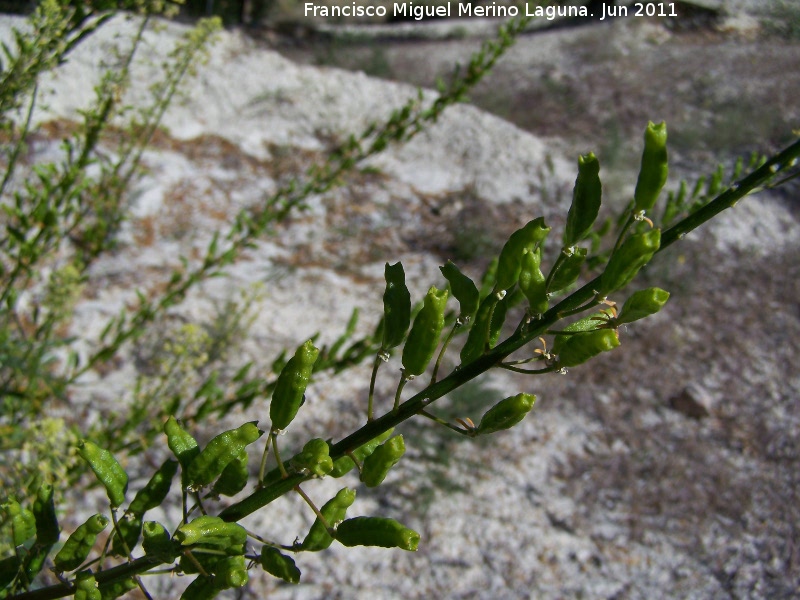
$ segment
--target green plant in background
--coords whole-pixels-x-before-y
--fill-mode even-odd
[[[405,455],[407,436],[391,435],[398,424],[420,415],[468,438],[498,433],[521,422],[534,406],[535,396],[528,392],[513,393],[489,407],[473,400],[453,422],[433,412],[435,403],[496,368],[534,376],[566,370],[625,344],[617,328],[660,311],[670,294],[654,286],[628,294],[624,290],[653,256],[749,194],[795,177],[800,140],[769,159],[738,163],[730,179],[720,170],[688,194],[686,183],[667,197],[660,220],[655,213],[667,174],[666,125],[647,126],[635,197],[619,217],[614,239],[609,220],[597,223],[602,204],[601,165],[592,152],[580,157],[571,205],[560,241],[541,217],[512,233],[480,282],[474,282],[449,261],[442,268],[443,279],[431,286],[414,318],[402,263],[385,266],[384,316],[371,335],[353,340],[358,311],[333,345],[318,347],[315,337],[275,359],[271,373],[253,376],[248,363],[231,374],[209,362],[226,357],[211,331],[188,323],[162,342],[153,381],[139,383],[144,402],[134,403],[128,428],[70,429],[61,442],[42,445],[27,465],[3,469],[4,490],[0,567],[0,596],[11,598],[115,598],[137,586],[150,597],[139,575],[157,569],[195,576],[183,597],[208,597],[246,584],[255,567],[293,584],[302,574],[288,552],[322,551],[334,543],[417,550],[421,535],[388,517],[346,517],[356,492],[346,486],[319,508],[308,491],[317,479],[355,472],[368,487],[379,486]],[[173,52],[149,106],[137,113],[113,163],[103,163],[96,179],[86,173],[108,121],[122,110],[119,98],[129,83],[128,68],[150,16],[164,7],[155,3],[138,5],[146,13],[131,49],[98,85],[96,102],[73,140],[66,143],[64,163],[39,167],[3,202],[5,235],[0,242],[0,273],[3,278],[0,335],[3,459],[17,458],[38,430],[60,426],[41,417],[48,404],[69,401],[69,390],[83,374],[118,355],[125,344],[141,338],[198,283],[221,272],[271,226],[304,207],[307,197],[326,191],[369,156],[413,137],[472,88],[526,27],[526,18],[509,21],[432,100],[415,97],[382,122],[345,141],[324,163],[279,190],[257,209],[238,213],[228,231],[215,234],[201,259],[175,270],[166,289],[152,296],[139,292],[139,305],[108,322],[95,349],[81,359],[62,334],[90,263],[113,246],[114,234],[125,215],[123,200],[144,149],[184,76],[193,69],[218,25],[202,21]],[[76,43],[109,19],[115,3],[70,3],[47,0],[32,18],[32,32],[16,35],[16,49],[7,48],[0,103],[6,135],[13,140],[5,156],[4,190],[9,187],[29,132],[38,76],[62,61]],[[277,437],[304,407],[305,395],[321,371],[340,372],[371,357],[374,362],[362,427],[336,442],[323,432],[294,449],[278,448]],[[284,543],[242,527],[238,522],[286,494],[297,494],[316,518],[302,542]],[[108,494],[109,511],[92,516],[68,537],[57,521],[62,494],[79,486],[88,466]],[[269,428],[253,421],[219,433],[202,447],[191,432],[209,429],[209,416],[247,410],[256,399],[271,398]],[[376,406],[374,391],[379,369],[393,351],[401,354],[403,366],[392,406]],[[154,444],[173,452],[134,493],[128,481],[135,454]],[[148,519],[150,510],[180,504],[182,519],[167,525]],[[264,444],[257,477],[252,476],[246,448]],[[45,567],[52,567],[61,581],[42,588],[40,576]],[[409,398],[402,395],[408,380],[424,378],[431,377]],[[44,289],[42,308],[29,309],[23,298]],[[459,332],[467,332],[460,353],[449,349]],[[545,246],[561,249],[552,264],[545,264]],[[27,105],[28,117],[16,122],[7,117]],[[54,357],[60,348],[69,359],[56,371]],[[221,495],[239,498],[223,510]],[[180,385],[167,387],[171,376],[180,377]],[[446,358],[457,365],[444,375]],[[143,408],[152,402],[155,420]],[[69,246],[66,260],[56,249]]]
[[[769,18],[764,20],[764,24],[768,30],[784,37],[788,40],[796,40],[800,39],[800,6],[790,0],[780,0],[770,3],[768,14]]]

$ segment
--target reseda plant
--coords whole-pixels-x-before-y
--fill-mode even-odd
[[[433,282],[415,315],[402,263],[385,265],[384,314],[372,335],[351,341],[358,316],[355,312],[344,333],[331,347],[318,347],[314,337],[273,363],[274,375],[250,376],[246,366],[232,378],[238,387],[232,398],[215,392],[216,374],[209,375],[194,394],[204,401],[199,409],[166,415],[158,430],[125,431],[124,438],[138,435],[171,452],[140,490],[129,489],[129,439],[115,440],[113,431],[96,431],[75,443],[74,452],[108,496],[108,514],[94,514],[69,535],[61,530],[57,499],[79,482],[76,467],[60,482],[39,476],[10,480],[3,508],[4,555],[0,560],[0,593],[9,598],[116,598],[137,587],[150,597],[139,575],[156,569],[194,576],[183,597],[208,599],[227,589],[243,587],[256,567],[292,584],[303,575],[290,554],[324,551],[334,543],[416,550],[424,540],[413,530],[387,516],[347,517],[357,491],[346,485],[319,507],[308,492],[318,479],[355,473],[368,489],[380,485],[406,454],[405,438],[392,432],[401,423],[421,415],[466,438],[494,434],[518,425],[534,407],[536,395],[522,390],[485,409],[477,424],[466,414],[452,423],[434,413],[437,400],[494,368],[535,376],[571,369],[624,344],[619,328],[658,312],[668,302],[669,292],[653,286],[628,294],[624,291],[655,255],[742,198],[768,185],[779,185],[795,175],[800,140],[767,160],[739,163],[730,179],[721,170],[689,196],[685,184],[666,198],[661,219],[655,217],[668,172],[666,124],[647,126],[635,195],[618,220],[615,238],[606,222],[598,224],[602,201],[599,159],[592,152],[580,157],[572,201],[560,239],[541,216],[512,233],[480,282],[475,282],[450,261],[441,267],[443,281]],[[431,104],[416,97],[385,121],[350,139],[304,179],[281,189],[256,212],[239,212],[228,234],[216,234],[200,261],[175,272],[166,290],[153,300],[141,295],[139,307],[110,321],[97,348],[82,365],[74,358],[64,376],[26,364],[4,374],[4,394],[16,399],[11,413],[4,406],[3,423],[13,429],[39,416],[30,399],[45,403],[56,389],[63,395],[86,371],[110,358],[203,279],[219,272],[270,226],[301,207],[308,196],[328,189],[364,158],[415,135],[479,80],[526,25],[524,17],[505,25],[498,39],[484,46]],[[54,242],[38,247],[38,232],[52,229],[53,240],[63,240],[76,210],[47,204],[63,173],[73,173],[62,186],[71,189],[73,179],[84,181],[86,166],[112,110],[111,96],[100,94],[98,102],[108,110],[86,121],[92,140],[82,142],[84,160],[46,173],[40,180],[44,193],[34,185],[15,195],[4,224],[12,239],[3,244],[4,310],[4,369],[24,355],[16,350],[45,338],[47,344],[36,347],[43,362],[60,341],[51,327],[39,338],[13,323],[22,310],[17,297],[36,283],[41,263],[55,249]],[[364,425],[336,443],[323,431],[297,448],[279,447],[279,433],[290,428],[316,375],[326,369],[335,373],[369,358],[375,358],[363,409]],[[269,532],[246,530],[240,521],[286,494],[296,494],[316,518],[307,532],[299,532],[295,541],[273,539]],[[209,413],[223,414],[269,397],[269,424],[250,421],[218,434],[202,447],[191,432],[203,428]],[[380,368],[393,351],[401,354],[402,368],[392,405],[377,407],[374,392]],[[102,227],[93,244],[76,246],[78,271],[111,245],[113,228]],[[149,511],[172,504],[181,506],[181,518],[170,524],[147,519]],[[467,332],[454,369],[441,375],[460,332]],[[404,399],[405,384],[430,372],[430,380],[411,396]],[[78,13],[51,0],[65,23],[72,23]],[[253,478],[247,448],[257,448],[262,457]],[[48,567],[60,581],[42,588],[38,579]],[[203,48],[209,37],[195,33],[185,48]],[[163,113],[159,107],[145,118],[151,132]],[[69,314],[70,301],[53,299],[57,314]],[[32,372],[43,374],[34,396],[29,393]],[[159,94],[153,106],[165,107],[173,93]],[[111,221],[124,217],[121,205],[113,205]],[[73,203],[85,199],[77,190],[65,196]],[[559,250],[549,265],[546,248]],[[507,322],[514,331],[502,340]],[[146,136],[134,145],[138,150],[146,144]],[[177,90],[179,76],[166,89]]]
[[[662,233],[644,209],[633,199],[601,274],[559,301],[546,283],[557,281],[553,271],[582,253],[565,244],[546,276],[538,273],[532,278],[544,282],[530,298],[521,290],[526,256],[536,254],[546,243],[551,229],[536,218],[510,236],[481,286],[487,291],[475,309],[476,285],[450,262],[443,267],[460,308],[452,330],[466,326],[480,342],[465,341],[466,358],[449,374],[402,402],[404,382],[427,371],[442,338],[447,291],[432,287],[412,324],[407,306],[410,298],[399,265],[387,265],[383,323],[372,382],[388,351],[392,330],[401,341],[404,366],[393,406],[376,419],[373,406],[364,411],[367,424],[340,442],[331,443],[319,437],[308,441],[293,457],[283,460],[276,444],[278,432],[289,427],[300,408],[320,353],[311,340],[302,344],[280,371],[270,403],[271,423],[256,488],[242,499],[218,511],[216,497],[241,493],[249,481],[246,449],[264,434],[254,421],[221,433],[202,448],[173,416],[164,425],[167,444],[177,460],[168,460],[131,502],[121,520],[117,512],[127,496],[127,475],[113,455],[85,441],[79,449],[108,494],[111,518],[96,514],[74,532],[54,561],[59,573],[79,570],[96,535],[113,522],[114,527],[102,555],[128,557],[120,566],[77,574],[67,583],[47,588],[48,598],[78,593],[84,588],[105,597],[136,585],[137,574],[168,563],[173,571],[197,575],[183,597],[211,597],[225,589],[245,585],[255,565],[286,581],[297,584],[302,573],[287,552],[322,551],[335,542],[348,546],[362,545],[417,550],[420,534],[387,517],[346,517],[357,491],[346,486],[319,509],[303,487],[322,477],[340,477],[355,468],[366,487],[378,486],[405,453],[403,436],[390,437],[394,426],[419,414],[468,437],[487,435],[515,426],[532,410],[536,396],[524,392],[508,397],[487,410],[477,425],[467,417],[450,424],[429,411],[433,404],[455,388],[495,367],[535,375],[572,368],[621,345],[618,327],[657,313],[670,297],[666,291],[651,286],[629,295],[618,313],[609,295],[618,296],[655,253],[774,178],[782,165],[793,165],[800,154],[800,140],[728,187],[721,194]],[[318,517],[302,541],[284,544],[243,528],[238,521],[287,493],[297,493]],[[13,500],[7,505],[16,541],[48,529],[52,538],[52,514],[45,504],[27,509]],[[172,527],[144,519],[146,511],[165,502],[180,463],[183,521]],[[600,196],[587,193],[586,184],[594,189],[595,177],[583,178],[579,171],[574,190],[572,210],[588,201],[589,213],[599,213]],[[651,153],[646,142],[639,174],[667,169],[664,152]],[[579,236],[568,218],[562,242],[583,243],[594,223],[584,226]],[[518,305],[523,309],[513,334],[498,342],[504,322]],[[602,306],[610,307],[563,325],[563,320]],[[661,196],[662,176],[647,190],[656,196]],[[277,468],[265,471],[270,450]],[[132,551],[141,540],[143,555],[135,559]],[[650,125],[646,134],[665,127]],[[533,270],[541,271],[541,263],[534,261]],[[544,337],[553,337],[549,350]],[[584,155],[583,165],[595,160]]]

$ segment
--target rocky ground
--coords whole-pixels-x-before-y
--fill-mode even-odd
[[[795,363],[800,338],[798,201],[796,187],[750,198],[649,265],[643,283],[668,288],[673,298],[659,316],[623,330],[621,350],[565,374],[531,379],[494,374],[456,392],[439,410],[446,417],[476,416],[493,400],[523,389],[538,394],[536,410],[517,429],[476,444],[424,422],[403,426],[409,455],[377,491],[360,487],[354,513],[392,515],[423,533],[418,553],[335,548],[325,553],[297,556],[304,583],[294,588],[257,573],[240,597],[301,598],[793,598],[800,584],[800,480],[800,372]],[[232,361],[266,366],[282,347],[295,345],[317,330],[329,342],[342,330],[353,307],[362,308],[363,332],[379,317],[383,263],[402,259],[415,298],[440,279],[437,267],[450,257],[475,276],[517,224],[540,214],[560,230],[570,198],[575,154],[594,148],[600,157],[609,205],[619,205],[633,188],[640,132],[647,119],[667,119],[674,142],[672,187],[681,175],[693,177],[744,151],[774,149],[800,120],[800,44],[752,30],[674,32],[657,23],[631,21],[526,36],[473,98],[506,120],[469,105],[452,108],[438,124],[403,148],[391,150],[275,231],[232,267],[228,278],[211,282],[189,298],[174,319],[212,323],[233,292],[262,282],[247,337],[231,350]],[[97,263],[72,329],[93,334],[141,287],[157,291],[182,253],[191,257],[240,206],[255,205],[281,181],[315,162],[334,141],[385,115],[415,92],[414,87],[322,66],[300,66],[240,33],[226,33],[182,102],[167,114],[167,130],[146,157],[148,172],[135,186],[119,252]],[[360,422],[370,370],[364,367],[318,383],[291,437],[342,436]],[[425,85],[477,45],[470,39],[333,49],[341,56],[383,56],[386,75]],[[61,130],[91,93],[82,82],[112,39],[107,33],[76,56],[50,84],[53,90],[31,160],[52,154]],[[89,378],[68,412],[91,421],[129,392],[137,370],[132,348],[127,362]],[[312,520],[297,500],[284,498],[247,524],[266,536],[289,544]],[[151,56],[160,56],[179,28],[172,25],[148,38]],[[391,402],[395,370],[386,367],[379,382],[381,407]],[[342,482],[322,481],[308,492],[324,501]],[[229,424],[266,416],[264,407],[233,417]],[[182,581],[168,580],[158,592],[172,596]],[[108,30],[131,31],[121,19]],[[139,75],[146,82],[153,72],[143,66]],[[303,47],[306,59],[319,49]]]

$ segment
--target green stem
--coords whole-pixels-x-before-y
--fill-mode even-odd
[[[435,401],[501,363],[507,357],[545,333],[559,320],[559,314],[582,306],[593,298],[600,282],[598,276],[549,309],[532,327],[518,331],[471,363],[465,364],[441,380],[429,386],[398,406],[397,411],[392,411],[374,420],[340,441],[330,446],[330,456],[334,461],[344,455],[346,450],[360,446],[417,414]],[[702,225],[771,179],[776,173],[770,169],[775,165],[786,165],[800,156],[800,139],[774,156],[761,167],[721,194],[705,206],[662,233],[661,245],[657,253],[661,252],[691,231]],[[309,476],[295,475],[289,479],[278,482],[256,492],[223,510],[220,516],[227,521],[238,521],[280,497]]]
[[[294,487],[294,491],[300,495],[313,511],[317,517],[328,530],[331,530],[331,525],[324,516],[319,509],[307,494],[298,485]]]
[[[511,364],[503,362],[498,365],[500,368],[511,371],[524,374],[535,375],[550,373],[559,371],[561,367],[555,365],[541,369],[526,369],[514,366]]]
[[[632,208],[626,221],[621,229],[617,239],[610,255],[609,258],[617,251],[622,244],[625,236],[628,231],[634,222],[634,211]]]
[[[397,411],[400,404],[400,400],[402,391],[405,386],[411,379],[410,377],[406,377],[404,370],[401,375],[401,378],[398,384],[395,395],[393,410],[395,412]]]
[[[270,445],[272,440],[272,436],[267,436],[267,438],[260,465],[259,474],[259,487],[263,486],[264,479],[266,471],[266,466],[269,454]]]
[[[384,350],[380,350],[376,356],[373,366],[370,382],[368,398],[367,421],[369,422],[373,420],[374,410],[374,392],[377,374],[379,367],[384,361]]]
[[[563,263],[567,258],[566,252],[562,249],[557,258],[555,263],[551,269],[546,280],[545,285],[545,293],[547,293],[557,272],[560,268]]]
[[[287,479],[289,476],[281,459],[280,456],[277,443],[277,434],[273,429],[270,433],[270,437],[272,438],[272,442],[273,450],[281,475],[283,479]]]
[[[461,325],[461,321],[457,319],[444,342],[437,358],[430,381],[431,384],[435,383],[437,378],[439,368],[446,351],[456,332]]]
[[[442,419],[423,409],[417,413],[431,420],[460,434],[464,435],[469,436],[469,433],[462,429]]]

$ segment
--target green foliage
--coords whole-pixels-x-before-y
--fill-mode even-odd
[[[768,18],[763,21],[767,30],[784,38],[795,41],[800,39],[800,8],[796,3],[791,0],[778,0],[771,3],[768,13]]]
[[[432,103],[416,96],[383,121],[346,140],[324,162],[277,191],[259,210],[238,212],[228,230],[216,233],[199,261],[175,270],[166,288],[151,298],[140,291],[138,304],[108,321],[97,347],[81,360],[65,332],[91,263],[114,247],[115,234],[126,217],[122,198],[138,172],[140,159],[184,77],[195,70],[220,23],[202,20],[167,57],[161,82],[152,87],[150,105],[129,111],[119,103],[129,83],[129,66],[152,16],[163,8],[160,2],[74,3],[45,0],[33,15],[28,33],[16,32],[14,47],[5,48],[0,95],[0,126],[12,143],[3,149],[2,224],[6,234],[0,238],[0,391],[3,403],[0,418],[4,514],[0,529],[0,593],[5,597],[115,597],[137,586],[147,593],[138,575],[156,569],[196,575],[183,597],[214,597],[221,591],[246,585],[255,567],[292,584],[302,579],[295,561],[281,552],[323,551],[333,543],[417,550],[421,535],[388,517],[345,517],[356,492],[345,487],[319,509],[305,490],[318,478],[343,476],[355,468],[368,487],[378,486],[405,453],[407,436],[390,437],[393,427],[421,415],[468,439],[517,426],[533,408],[535,397],[523,391],[491,406],[481,393],[462,407],[484,413],[477,427],[467,416],[452,422],[431,412],[431,406],[496,368],[535,376],[571,368],[625,343],[617,326],[656,314],[667,301],[668,292],[653,287],[629,295],[618,317],[613,308],[592,312],[612,302],[654,256],[751,192],[787,181],[800,153],[800,141],[769,159],[738,164],[731,179],[721,169],[689,193],[686,183],[667,196],[660,223],[651,222],[667,170],[665,147],[650,140],[644,151],[636,198],[617,220],[616,239],[609,239],[611,219],[596,223],[601,201],[598,161],[592,153],[582,156],[561,250],[549,266],[544,251],[550,229],[540,217],[512,234],[478,285],[449,262],[441,269],[445,278],[432,285],[411,327],[411,301],[402,264],[387,265],[383,318],[370,334],[356,339],[357,311],[333,345],[317,348],[313,336],[289,358],[282,352],[268,373],[250,374],[251,365],[227,367],[231,329],[244,332],[248,301],[228,306],[213,325],[187,324],[160,336],[148,363],[151,373],[137,385],[137,400],[118,417],[127,425],[81,431],[44,416],[53,402],[66,401],[79,377],[118,355],[123,347],[162,325],[168,310],[205,279],[221,273],[273,225],[305,207],[308,197],[325,192],[369,157],[424,130],[447,106],[462,100],[524,29],[527,19],[512,20],[450,79]],[[117,69],[106,71],[76,133],[66,141],[63,160],[24,172],[22,185],[12,184],[28,137],[39,77],[66,59],[75,45],[107,21],[117,7],[141,10],[141,26]],[[338,373],[371,357],[374,361],[364,425],[337,442],[321,431],[282,461],[276,437],[297,416],[307,390],[323,370]],[[238,524],[240,520],[288,494],[297,494],[315,518],[302,542],[279,544]],[[65,492],[85,486],[81,479],[90,467],[108,495],[109,516],[97,513],[70,534],[58,522]],[[217,434],[210,416],[248,410],[254,401],[270,399],[270,422],[256,479],[247,449],[260,446],[262,433],[256,420]],[[401,345],[404,368],[392,407],[376,408],[373,395],[380,365]],[[130,493],[128,471],[137,454],[154,444],[172,451],[177,461],[167,460]],[[97,149],[113,118],[132,115],[113,159],[102,158]],[[456,368],[437,377],[458,328],[468,331]],[[168,527],[143,518],[152,509],[180,505],[182,518]],[[51,559],[62,579],[45,588],[36,577]],[[422,378],[430,368],[432,377],[416,393],[404,398],[404,385],[413,376]],[[34,309],[21,299],[34,291],[44,300]],[[220,494],[238,497],[223,509]],[[193,432],[211,440],[201,448]],[[55,362],[59,351],[68,357],[62,365]],[[180,466],[180,487],[172,483]],[[505,322],[514,329],[503,338]]]

